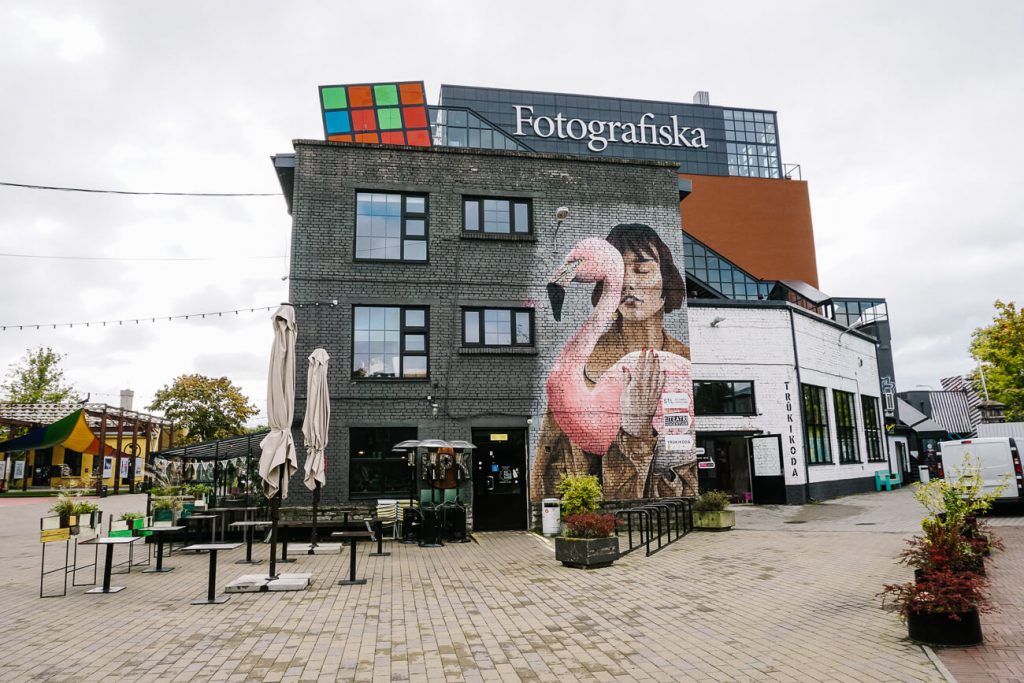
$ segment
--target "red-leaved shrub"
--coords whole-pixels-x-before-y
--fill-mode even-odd
[[[604,514],[593,512],[584,512],[566,517],[567,537],[584,538],[605,538],[613,535],[619,523],[615,516],[611,514]]]

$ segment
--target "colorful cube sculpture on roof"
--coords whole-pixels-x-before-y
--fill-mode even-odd
[[[319,86],[325,136],[328,141],[420,146],[431,147],[431,138],[424,86],[423,81]]]

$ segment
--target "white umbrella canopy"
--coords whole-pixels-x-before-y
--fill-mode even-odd
[[[261,454],[259,469],[266,498],[272,498],[280,492],[282,498],[287,498],[289,478],[299,469],[291,429],[294,413],[295,385],[295,352],[296,328],[294,308],[290,305],[282,304],[273,315],[274,337],[268,377],[268,390],[267,409],[270,432],[261,442]]]
[[[330,401],[327,377],[329,356],[325,349],[317,348],[310,354],[307,381],[307,401],[302,431],[307,452],[304,468],[304,483],[311,491],[316,490],[317,484],[324,485],[326,481],[325,449],[328,441],[328,430],[330,422]]]

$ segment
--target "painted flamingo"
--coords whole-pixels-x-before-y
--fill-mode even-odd
[[[663,382],[662,394],[650,427],[661,436],[665,435],[664,411],[667,395],[672,395],[673,431],[690,432],[693,416],[690,360],[676,354],[655,350],[631,352],[602,374],[592,388],[585,380],[584,369],[601,336],[610,329],[621,300],[624,268],[622,254],[607,241],[599,238],[589,238],[581,241],[571,250],[564,263],[550,280],[548,290],[555,319],[560,320],[566,285],[572,282],[589,283],[603,282],[602,293],[590,316],[566,343],[557,357],[547,381],[548,402],[553,417],[571,441],[589,453],[603,456],[615,439],[623,423],[623,393],[629,381],[652,367]]]

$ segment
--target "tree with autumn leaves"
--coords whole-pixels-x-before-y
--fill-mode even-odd
[[[170,386],[166,385],[156,392],[153,401],[146,409],[159,410],[179,428],[187,428],[187,435],[182,439],[176,439],[176,445],[186,445],[235,436],[246,432],[245,422],[259,412],[256,406],[226,377],[212,378],[197,374],[186,374],[176,378]]]
[[[975,360],[984,365],[985,383],[990,398],[1005,404],[1007,421],[1024,421],[1024,308],[1017,308],[1015,302],[1004,302],[997,299],[995,303],[996,315],[991,325],[978,328],[973,332],[970,351]],[[971,376],[977,392],[983,396],[983,384],[979,370],[975,369]]]

